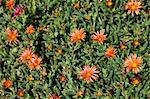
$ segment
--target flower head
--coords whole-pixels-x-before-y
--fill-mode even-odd
[[[54,93],[52,95],[47,98],[50,99],[60,99],[62,98],[58,95]]]
[[[135,75],[137,76],[130,78],[130,80],[131,84],[136,85],[140,84],[142,79],[141,78],[139,75]]]
[[[119,45],[120,49],[127,49],[127,44],[123,43],[120,43]]]
[[[24,11],[22,7],[18,6],[15,8],[14,16],[16,17],[17,16],[23,15],[22,14]]]
[[[115,57],[116,53],[117,53],[115,48],[111,47],[110,47],[106,49],[105,55],[107,58],[111,58]]]
[[[106,0],[106,3],[107,7],[111,7],[113,4],[112,0]]]
[[[35,30],[36,29],[32,26],[34,25],[29,25],[31,26],[27,27],[26,32],[28,34],[32,34]]]
[[[107,41],[106,35],[107,37],[107,33],[105,36],[104,33],[105,32],[99,32],[95,33],[95,35],[92,35],[93,42],[94,41],[96,41],[100,43],[101,44],[103,44],[106,39]]]
[[[41,66],[42,59],[36,55],[34,55],[36,56],[30,59],[32,60],[28,62],[28,67],[31,69],[39,69]]]
[[[31,59],[36,55],[34,55],[32,50],[28,48],[27,49],[26,48],[22,54],[21,54],[20,59],[24,64],[27,60],[27,62],[30,61],[31,61]]]
[[[84,79],[87,83],[92,82],[92,81],[97,79],[98,75],[99,74],[96,74],[100,72],[95,69],[97,69],[96,66],[92,66],[92,67],[86,65],[85,67],[84,65],[84,69],[80,72],[80,79]]]
[[[6,3],[6,8],[11,9],[13,9],[14,5],[15,5],[14,0],[7,0]]]
[[[71,42],[75,43],[80,41],[84,39],[85,38],[85,34],[84,29],[78,29],[80,30],[76,29],[71,35]]]
[[[19,97],[23,97],[25,93],[25,91],[21,89],[18,89],[17,94]]]
[[[127,57],[125,60],[124,65],[126,69],[127,72],[132,71],[135,73],[138,73],[139,72],[143,61],[142,62],[142,57],[137,57],[137,55],[136,54],[132,54],[132,55]]]
[[[130,2],[129,0],[125,7],[126,10],[128,10],[128,14],[132,13],[132,15],[133,17],[135,12],[137,16],[138,15],[141,7],[142,8],[144,7],[140,5],[143,3],[139,2],[137,1],[139,0],[131,0]]]
[[[80,90],[78,90],[76,94],[77,97],[82,97],[84,95],[84,91]]]
[[[7,80],[2,84],[7,88],[9,88],[13,86],[13,81],[11,80]]]
[[[10,42],[15,42],[16,43],[20,41],[16,38],[19,36],[17,32],[17,30],[12,30],[8,28],[6,29],[7,35],[7,40]]]
[[[62,75],[59,76],[59,81],[62,83],[66,81],[67,79],[67,77],[66,76],[62,74]]]

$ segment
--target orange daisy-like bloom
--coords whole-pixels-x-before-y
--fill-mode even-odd
[[[78,42],[84,39],[85,38],[85,34],[84,29],[78,29],[80,30],[76,29],[71,35],[71,42],[74,42],[72,43]]]
[[[32,50],[28,48],[25,50],[24,51],[21,55],[20,58],[23,63],[25,63],[27,61],[31,61],[31,59],[36,55],[34,55]]]
[[[27,27],[26,32],[28,34],[32,34],[35,30],[36,29],[32,26],[34,25],[29,25],[31,26]]]
[[[11,80],[7,80],[2,84],[7,88],[9,88],[13,86],[13,81]]]
[[[106,39],[107,41],[106,35],[107,37],[107,33],[105,36],[104,33],[105,32],[99,32],[95,33],[95,35],[92,35],[93,42],[94,41],[96,41],[100,43],[101,44],[103,44]]]
[[[6,5],[7,8],[9,9],[13,9],[14,5],[15,5],[14,0],[7,0]]]
[[[7,35],[7,39],[11,44],[11,42],[15,42],[16,43],[20,41],[16,38],[19,36],[17,32],[17,30],[11,30],[8,28],[6,29]]]
[[[28,62],[28,67],[31,69],[39,69],[41,65],[42,59],[39,57],[35,55],[35,57],[31,59],[32,60]]]
[[[92,67],[86,65],[85,67],[84,65],[84,71],[83,69],[80,73],[80,77],[78,78],[83,79],[87,82],[87,83],[92,82],[92,81],[97,79],[98,75],[99,74],[96,74],[100,72],[95,69],[97,69],[96,66],[92,66]]]
[[[134,16],[134,11],[136,14],[137,15],[138,15],[141,7],[142,8],[144,7],[140,5],[143,3],[139,2],[137,1],[139,0],[131,0],[130,2],[129,0],[125,7],[126,10],[128,10],[128,14],[132,13],[132,16]]]
[[[137,55],[135,54],[130,55],[132,56],[127,57],[124,63],[124,65],[126,68],[126,70],[127,72],[132,71],[135,73],[138,73],[139,72],[143,61],[142,62],[142,57],[137,57]]]
[[[115,57],[116,53],[117,53],[115,48],[111,47],[110,47],[106,49],[105,55],[107,58],[111,58]]]
[[[62,83],[66,81],[67,79],[67,77],[66,76],[62,74],[63,75],[61,75],[58,77],[60,82]]]

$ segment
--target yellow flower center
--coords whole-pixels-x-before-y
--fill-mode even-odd
[[[89,71],[86,75],[86,79],[87,78],[91,77],[92,73],[90,72]]]
[[[133,62],[132,67],[135,68],[138,66],[136,62]]]
[[[131,10],[133,11],[137,10],[137,5],[131,5]]]
[[[139,82],[136,78],[133,82],[133,84],[137,85],[138,83],[139,85]]]
[[[112,6],[113,3],[110,1],[108,1],[107,4],[107,6]]]
[[[27,56],[26,59],[29,60],[31,59],[31,56]]]
[[[81,39],[81,35],[79,35],[78,34],[77,39]]]

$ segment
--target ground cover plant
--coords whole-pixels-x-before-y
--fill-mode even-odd
[[[146,99],[150,98],[150,32],[149,28],[150,24],[150,0],[0,0],[0,98],[5,99],[78,99]]]

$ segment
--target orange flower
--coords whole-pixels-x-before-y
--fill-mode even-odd
[[[25,93],[24,90],[19,89],[17,93],[17,94],[19,97],[23,97]]]
[[[126,70],[127,72],[132,71],[135,73],[138,73],[139,72],[143,61],[142,62],[142,57],[137,57],[137,55],[136,54],[132,54],[132,55],[127,57],[124,63],[124,65],[126,68]]]
[[[7,88],[9,88],[13,86],[13,81],[11,80],[7,80],[2,84]]]
[[[29,25],[31,26],[27,27],[26,32],[28,34],[32,34],[35,30],[33,26],[34,25]]]
[[[16,38],[19,36],[17,32],[17,30],[11,30],[8,28],[6,29],[7,35],[7,39],[11,44],[11,42],[15,42],[16,43],[20,41]]]
[[[35,57],[31,59],[32,60],[28,62],[28,67],[31,69],[39,69],[41,65],[42,59],[39,57],[35,55]]]
[[[79,29],[81,30],[76,29],[75,32],[74,31],[71,35],[71,42],[76,43],[74,42],[78,42],[84,39],[85,38],[85,34],[84,29]]]
[[[61,83],[66,81],[68,79],[64,76],[66,75],[61,75],[60,74],[59,79]]]
[[[107,41],[106,35],[107,37],[107,33],[105,36],[104,33],[105,32],[99,32],[95,33],[95,35],[92,35],[93,42],[94,41],[96,41],[100,43],[101,44],[103,44],[106,39]]]
[[[105,55],[107,58],[111,58],[115,57],[115,56],[117,52],[115,51],[117,50],[112,47],[110,47],[106,49]]]
[[[14,0],[7,0],[6,5],[7,8],[9,9],[13,9],[14,5],[15,5]]]
[[[78,2],[74,4],[74,8],[75,8],[79,9],[80,7],[80,3]]]
[[[112,0],[106,0],[106,3],[107,7],[111,7],[113,4]]]
[[[83,79],[87,82],[87,83],[92,82],[92,81],[97,79],[98,75],[96,74],[100,72],[95,69],[97,69],[96,66],[93,66],[91,67],[87,65],[85,66],[84,67],[84,71],[83,69],[80,73],[80,77],[78,78]]]
[[[23,63],[27,61],[31,61],[31,59],[36,55],[34,55],[32,50],[28,48],[25,50],[23,50],[25,51],[21,54],[20,59]]]
[[[140,5],[143,3],[139,2],[137,1],[139,0],[131,0],[130,2],[129,0],[125,7],[126,10],[128,10],[128,14],[132,13],[132,16],[134,16],[134,11],[136,14],[137,15],[138,15],[141,7],[142,8],[144,7]]]

